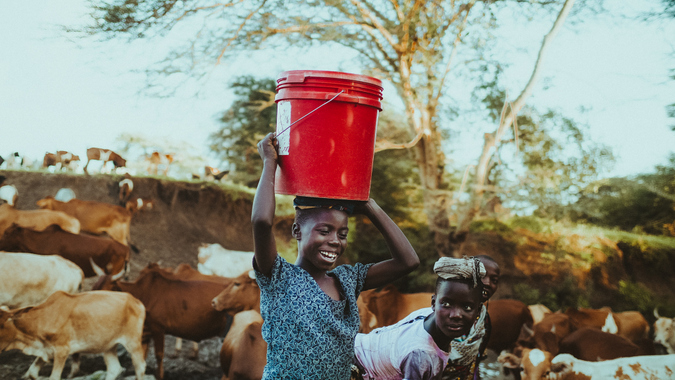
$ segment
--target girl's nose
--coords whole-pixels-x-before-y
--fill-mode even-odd
[[[461,318],[461,311],[459,307],[453,307],[449,309],[448,317],[451,319],[457,318]]]

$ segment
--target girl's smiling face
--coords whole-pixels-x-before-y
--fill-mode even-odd
[[[337,260],[343,253],[347,245],[348,223],[348,217],[347,213],[338,210],[317,208],[319,209],[305,210],[311,212],[302,222],[293,224],[293,235],[298,242],[298,261],[303,268],[308,269],[317,269],[322,271],[326,271],[330,270]],[[309,263],[313,268],[304,268]]]

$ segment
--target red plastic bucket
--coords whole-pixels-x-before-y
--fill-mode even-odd
[[[382,84],[379,79],[355,74],[327,71],[295,70],[280,73],[277,82],[277,124],[276,131],[279,144],[279,166],[277,170],[275,187],[277,193],[312,197],[357,200],[367,200],[369,196],[378,115],[381,110]]]

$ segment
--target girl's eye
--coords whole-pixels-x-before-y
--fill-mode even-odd
[[[347,234],[340,234],[338,235],[340,239],[347,239]]]
[[[475,307],[471,306],[468,305],[464,307],[466,311],[472,311],[475,309],[473,308]]]
[[[442,301],[441,306],[446,307],[450,307],[450,304],[447,302],[443,302]]]

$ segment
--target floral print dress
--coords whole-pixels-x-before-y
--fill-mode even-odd
[[[370,264],[342,265],[326,273],[337,278],[341,286],[341,300],[334,300],[323,291],[309,273],[277,256],[269,278],[256,270],[256,278],[261,290],[261,314],[264,320],[262,335],[268,345],[267,356],[267,364],[264,370],[263,379],[301,379],[332,380],[349,379],[354,355],[354,340],[359,328],[359,318],[357,299],[363,287]]]

